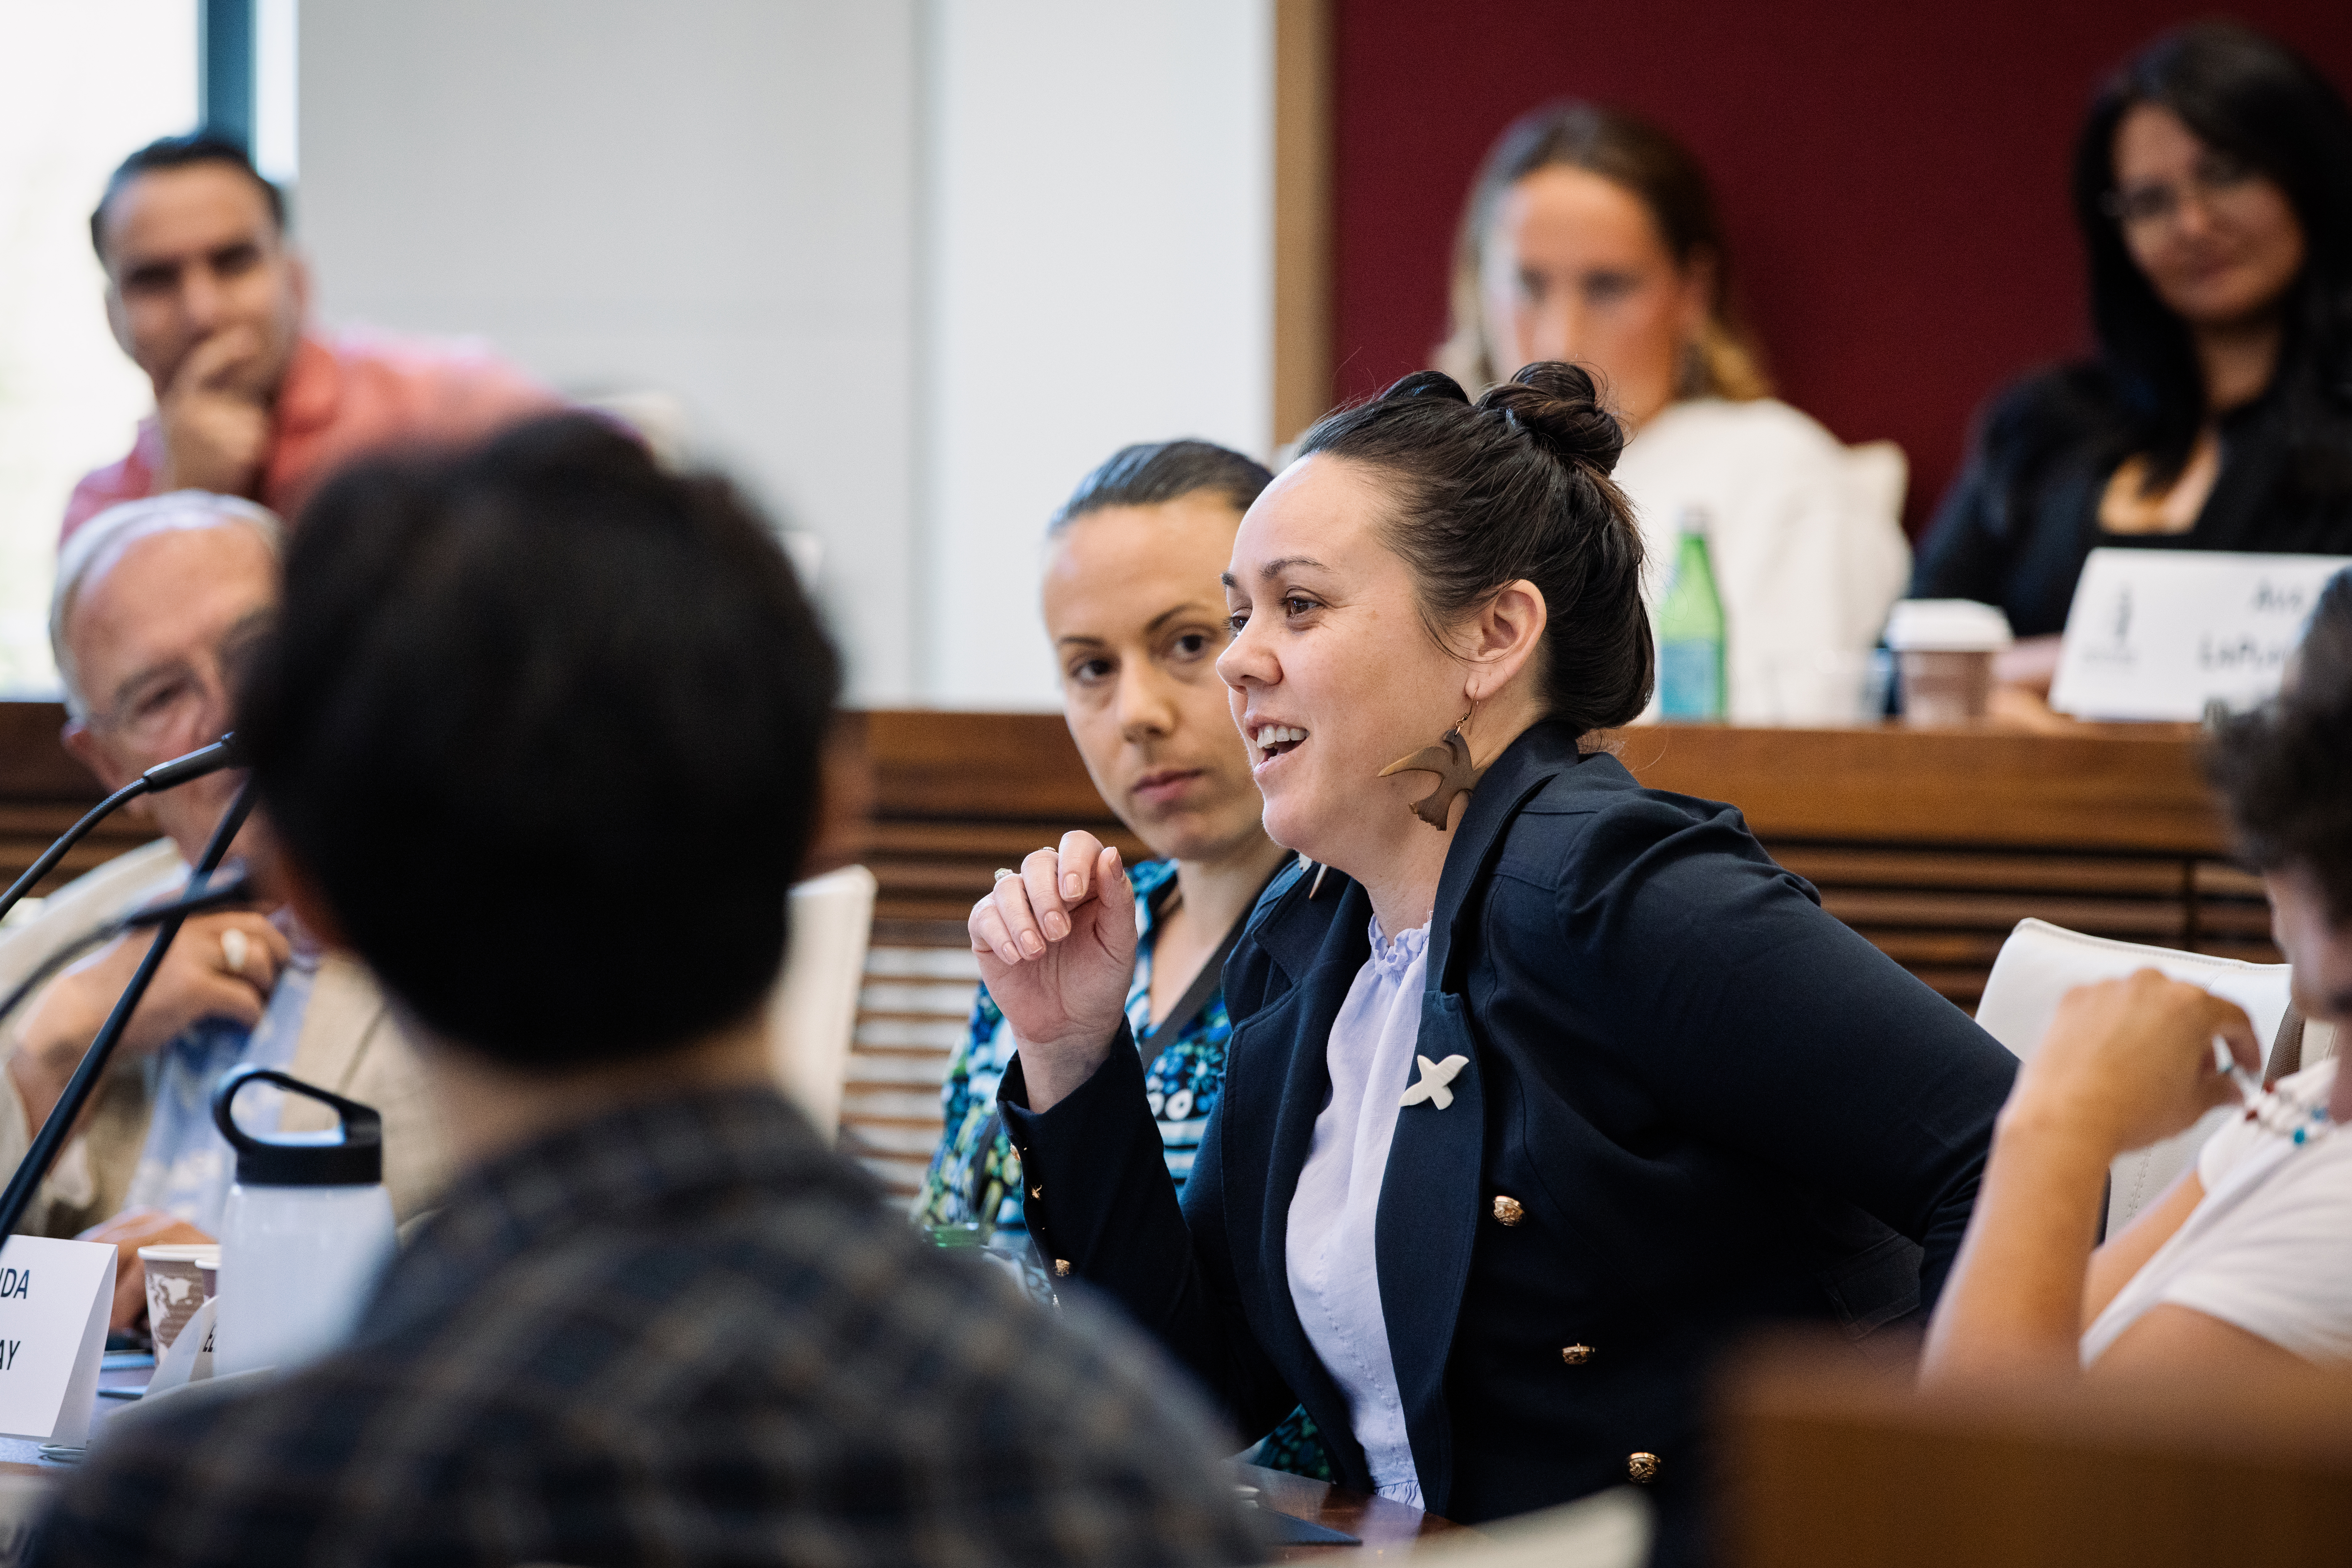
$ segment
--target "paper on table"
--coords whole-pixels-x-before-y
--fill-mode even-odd
[[[150,1397],[193,1382],[213,1378],[215,1335],[219,1297],[208,1298],[184,1327],[160,1362],[149,1385]]]

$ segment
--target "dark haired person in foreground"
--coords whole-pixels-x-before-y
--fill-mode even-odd
[[[366,333],[321,333],[308,321],[310,279],[287,233],[285,199],[236,142],[202,132],[161,139],[133,153],[114,171],[90,218],[90,237],[105,273],[107,319],[117,342],[150,380],[157,405],[123,458],[84,476],[69,499],[62,531],[68,536],[109,505],[187,488],[245,496],[291,518],[339,463],[390,445],[474,441],[508,422],[553,408],[556,398],[512,368],[473,348]]]
[[[939,1253],[882,1214],[875,1193],[772,1089],[759,1015],[783,952],[785,901],[820,818],[820,750],[839,682],[835,657],[770,533],[723,485],[666,477],[635,445],[590,420],[530,425],[446,466],[364,466],[330,484],[294,539],[279,623],[244,687],[239,718],[296,905],[375,968],[424,1054],[462,1169],[443,1206],[392,1267],[351,1346],[273,1384],[181,1394],[107,1430],[44,1527],[37,1561],[62,1563],[1226,1563],[1255,1554],[1206,1434],[1141,1346],[1079,1308],[1054,1320],[996,1275]]]
[[[1930,1379],[2219,1371],[2304,1361],[2352,1363],[2352,1143],[2340,1130],[2352,1117],[2352,1080],[2339,1076],[2336,1058],[2278,1075],[2237,1121],[2209,1140],[2195,1167],[2122,1234],[2094,1249],[2105,1177],[2116,1155],[2182,1131],[2212,1106],[2240,1102],[2240,1087],[2217,1072],[2210,1042],[2223,1037],[2244,1068],[2261,1070],[2257,1042],[2242,1010],[2198,987],[2146,972],[2070,993],[2002,1114],[1978,1212],[1932,1331],[1926,1370]],[[2312,1021],[2352,1025],[2352,575],[2339,574],[2324,594],[2284,691],[2268,708],[2232,721],[2214,738],[2209,765],[2245,854],[2264,874],[2277,941],[2293,965],[2294,1004]]]
[[[1255,1431],[1303,1402],[1345,1483],[1475,1523],[1636,1480],[1656,1489],[1662,1563],[1701,1555],[1702,1391],[1713,1354],[1759,1321],[1838,1317],[1857,1338],[1933,1299],[1962,1233],[2013,1058],[1965,1016],[1821,909],[1810,887],[1771,863],[1730,807],[1645,790],[1591,739],[1642,710],[1653,668],[1637,522],[1609,477],[1622,437],[1581,368],[1539,362],[1472,404],[1448,376],[1425,372],[1319,424],[1242,522],[1225,585],[1235,637],[1218,662],[1277,841],[1313,862],[1276,879],[1223,972],[1234,1027],[1227,1086],[1178,1206],[1122,1006],[1137,935],[1119,858],[1083,832],[1032,854],[970,916],[985,982],[1021,1045],[999,1091],[1029,1183],[1028,1221],[1046,1252],[1118,1297]]]
[[[1997,666],[2001,680],[2046,693],[2077,579],[2090,550],[2104,546],[2282,552],[2352,553],[2352,116],[2339,89],[2285,45],[2236,24],[2208,21],[2165,35],[2122,67],[2095,101],[2074,151],[2073,203],[2086,250],[2095,360],[2038,374],[2000,395],[1982,416],[1974,454],[1924,539],[1911,590],[1916,597],[1967,597],[2001,605],[2021,640]]]

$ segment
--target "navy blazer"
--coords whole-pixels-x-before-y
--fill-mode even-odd
[[[1753,1324],[1797,1318],[1838,1320],[1855,1337],[1932,1302],[1963,1234],[2014,1058],[1963,1015],[1822,910],[1811,887],[1773,864],[1730,806],[1643,789],[1612,755],[1581,753],[1569,728],[1547,722],[1520,736],[1489,768],[1455,833],[1436,897],[1417,1054],[1467,1057],[1445,1109],[1428,1100],[1400,1111],[1376,1216],[1377,1271],[1386,1327],[1425,1506],[1469,1523],[1566,1501],[1647,1473],[1661,1510],[1660,1561],[1697,1555],[1704,1382],[1715,1355]],[[1335,873],[1318,893],[1301,868],[1270,887],[1223,973],[1233,1033],[1226,1085],[1179,1208],[1126,1031],[1086,1085],[1042,1115],[1030,1111],[1017,1058],[999,1091],[1030,1185],[1029,1225],[1045,1253],[1121,1301],[1254,1433],[1303,1402],[1348,1486],[1371,1484],[1342,1395],[1312,1351],[1286,1287],[1286,1217],[1328,1087],[1330,1026],[1370,949],[1368,896]]]

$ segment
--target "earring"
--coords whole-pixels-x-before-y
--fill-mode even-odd
[[[1434,745],[1427,746],[1386,766],[1378,776],[1384,778],[1404,772],[1421,772],[1437,775],[1439,782],[1429,795],[1409,807],[1422,821],[1441,831],[1445,829],[1451,805],[1456,796],[1474,792],[1486,769],[1474,765],[1471,751],[1465,735],[1475,711],[1475,706]]]

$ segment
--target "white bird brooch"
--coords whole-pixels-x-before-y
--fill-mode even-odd
[[[1432,1101],[1439,1110],[1450,1107],[1454,1096],[1449,1085],[1468,1063],[1466,1056],[1454,1054],[1434,1063],[1425,1056],[1415,1057],[1421,1071],[1421,1078],[1409,1087],[1400,1101],[1401,1108],[1412,1106],[1425,1100]]]

